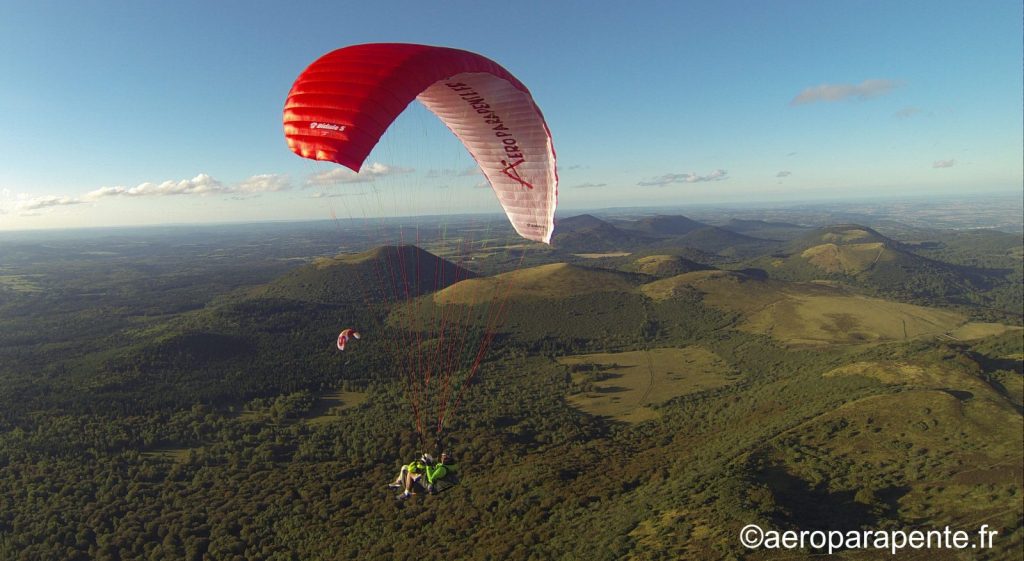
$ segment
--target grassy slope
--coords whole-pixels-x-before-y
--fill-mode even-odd
[[[942,262],[914,252],[914,247],[888,238],[869,228],[856,225],[841,225],[819,230],[791,242],[785,251],[751,260],[748,265],[761,269],[774,278],[791,281],[807,281],[824,279],[842,282],[879,296],[928,305],[959,306],[976,314],[986,314],[994,318],[1019,318],[1020,295],[1014,284],[1020,273],[1011,269],[983,268]],[[981,305],[972,308],[968,304]]]
[[[627,422],[642,422],[657,418],[659,413],[650,406],[660,405],[680,396],[722,387],[734,381],[738,375],[717,355],[699,346],[690,346],[682,348],[663,348],[615,353],[597,353],[562,357],[557,362],[571,367],[574,386],[573,394],[568,397],[568,403],[590,414]]]
[[[995,334],[1011,328],[1002,325],[974,324],[960,313],[857,295],[838,287],[822,283],[789,283],[759,279],[738,273],[719,271],[704,271],[684,274],[646,284],[641,288],[645,294],[656,300],[670,299],[682,291],[695,290],[702,294],[704,303],[739,314],[739,328],[755,333],[769,334],[784,344],[854,343],[944,337],[953,332],[963,339],[974,334],[984,335]]]

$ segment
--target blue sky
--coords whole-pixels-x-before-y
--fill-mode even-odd
[[[351,44],[388,41],[443,45],[479,52],[506,67],[530,88],[548,121],[559,158],[560,208],[577,209],[635,205],[815,200],[849,197],[1003,192],[1024,193],[1022,6],[1019,0],[896,2],[813,1],[745,2],[301,2],[4,2],[0,11],[0,230],[170,223],[321,219],[331,215],[428,213],[437,209],[496,210],[496,202],[467,170],[473,163],[452,135],[417,108],[401,119],[369,161],[385,171],[358,183],[311,187],[310,177],[331,169],[296,157],[285,147],[280,113],[290,85],[302,69],[325,52]],[[376,196],[390,184],[398,185],[399,195]]]

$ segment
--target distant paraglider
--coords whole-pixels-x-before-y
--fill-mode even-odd
[[[360,333],[350,328],[342,330],[339,335],[337,341],[337,347],[340,351],[344,351],[348,341],[353,338],[357,340],[361,339]]]

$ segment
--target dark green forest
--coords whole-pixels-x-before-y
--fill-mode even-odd
[[[750,550],[740,544],[737,533],[748,523],[781,530],[927,529],[948,526],[973,533],[984,523],[999,531],[992,548],[969,551],[974,559],[1019,559],[1024,545],[1024,354],[1021,239],[1017,234],[916,230],[913,241],[884,240],[900,258],[852,273],[829,273],[799,256],[824,230],[764,221],[735,232],[682,220],[607,223],[592,216],[565,230],[566,244],[519,253],[488,248],[472,259],[386,243],[378,230],[342,230],[335,224],[284,225],[0,236],[0,560],[105,560],[566,559],[817,559],[821,550]],[[750,313],[718,305],[687,280],[721,268],[782,283],[829,281],[856,295],[942,309],[979,328],[915,337],[810,344],[749,327]],[[445,350],[465,397],[447,422],[442,444],[457,460],[460,483],[441,493],[399,501],[387,486],[404,463],[433,448],[433,434],[416,435],[408,373],[433,348]],[[660,391],[652,361],[640,423],[589,410],[578,403],[627,394],[614,357],[660,349],[697,349],[724,364],[714,387]],[[906,550],[898,559],[959,559],[963,551]],[[339,329],[354,326],[364,335],[342,354],[333,345]],[[839,559],[876,559],[888,552],[845,550]],[[651,282],[679,279],[672,292],[647,290]],[[592,364],[567,365],[563,358],[593,354]],[[692,367],[680,364],[669,373],[685,383]],[[587,232],[600,232],[600,242],[586,249]],[[500,299],[481,295],[488,286],[501,287]]]

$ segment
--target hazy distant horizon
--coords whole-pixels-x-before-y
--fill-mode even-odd
[[[997,192],[952,194],[940,197],[924,195],[903,195],[850,197],[831,199],[814,199],[775,201],[746,201],[698,202],[673,205],[646,205],[609,207],[561,206],[556,213],[556,220],[584,214],[606,215],[610,216],[644,214],[694,214],[698,216],[717,212],[741,211],[754,215],[778,211],[813,212],[827,210],[841,212],[865,205],[881,207],[912,203],[921,211],[951,203],[971,202],[988,206],[1006,220],[1006,226],[980,226],[1014,233],[1024,230],[1024,193]],[[151,233],[164,229],[175,230],[190,228],[204,229],[257,227],[312,227],[318,225],[331,229],[369,222],[397,226],[410,226],[414,223],[487,217],[486,220],[504,220],[504,214],[497,208],[492,211],[465,213],[455,212],[444,215],[372,216],[353,218],[327,218],[190,222],[171,222],[155,224],[100,225],[88,227],[0,229],[0,240],[42,234],[68,234],[76,232],[125,232],[136,230]],[[979,208],[973,207],[968,210],[951,210],[967,219],[978,214]],[[885,214],[884,210],[875,209],[870,213],[880,217]]]

